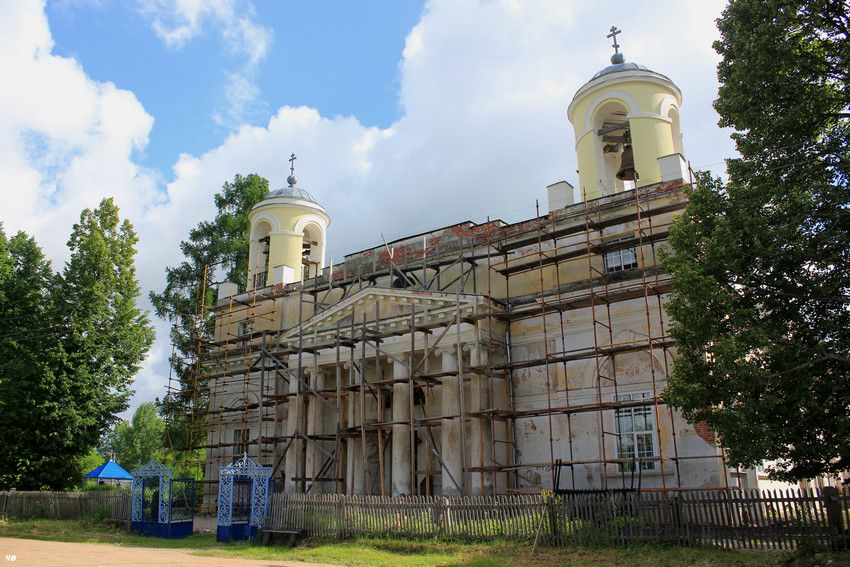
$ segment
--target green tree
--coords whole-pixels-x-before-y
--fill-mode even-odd
[[[61,486],[77,473],[72,459],[77,455],[65,450],[65,425],[71,416],[70,390],[66,388],[57,372],[58,363],[63,359],[52,296],[53,275],[49,263],[33,238],[20,231],[9,240],[0,229],[0,447],[0,488],[40,488],[44,486]]]
[[[82,478],[88,473],[103,464],[105,459],[96,449],[91,449],[89,452],[76,458],[77,478],[77,482],[76,486],[83,489],[90,488],[97,485],[93,480]]]
[[[153,402],[146,402],[137,407],[131,419],[120,422],[115,427],[107,436],[107,441],[104,448],[113,453],[117,462],[129,472],[152,459],[162,460],[164,445],[164,422],[158,414],[156,406]]]
[[[87,455],[128,403],[131,382],[154,338],[147,316],[134,303],[140,291],[134,265],[136,237],[129,222],[121,222],[112,199],[105,199],[96,210],[84,210],[70,237],[71,256],[61,276],[54,274],[34,239],[21,232],[8,240],[0,231],[0,441],[4,450],[0,460],[0,488],[38,489],[42,488],[61,489],[79,484],[79,459]]]
[[[60,317],[65,355],[64,374],[67,385],[75,389],[77,408],[82,418],[75,437],[84,449],[94,447],[101,436],[118,419],[117,415],[128,407],[133,376],[137,373],[154,339],[154,333],[147,314],[136,306],[136,299],[141,291],[136,275],[134,260],[138,238],[129,220],[120,221],[118,206],[109,198],[103,200],[96,210],[83,210],[79,223],[74,225],[68,245],[72,253],[58,284],[56,301]]]
[[[210,309],[216,300],[214,283],[218,281],[232,281],[243,291],[247,275],[250,229],[248,214],[252,207],[268,194],[268,181],[256,174],[242,176],[237,174],[232,182],[225,182],[220,193],[214,196],[217,213],[213,221],[203,221],[189,233],[189,238],[179,243],[184,259],[178,266],[166,268],[166,287],[159,293],[151,292],[150,297],[157,315],[172,322],[171,338],[176,352],[171,361],[178,388],[159,402],[162,415],[166,418],[166,437],[169,448],[184,450],[190,445],[188,430],[202,431],[203,422],[190,423],[192,411],[197,419],[201,415],[206,401],[202,390],[194,391],[195,379],[200,368],[196,366],[198,349],[204,347],[199,341],[199,333],[205,333],[212,328]],[[202,302],[204,314],[203,321],[200,320]],[[196,445],[197,439],[190,443]]]
[[[732,127],[740,158],[729,160],[729,184],[702,174],[688,193],[691,201],[685,213],[674,222],[669,241],[674,253],[664,260],[673,276],[673,292],[667,308],[674,321],[670,332],[677,343],[677,360],[664,398],[691,420],[704,420],[719,433],[732,465],[751,466],[763,460],[778,461],[771,471],[778,478],[793,480],[850,470],[850,322],[850,153],[850,89],[847,84],[850,55],[848,3],[819,1],[732,0],[717,23],[722,37],[714,46],[723,58],[717,70],[721,85],[716,105],[723,126]]]

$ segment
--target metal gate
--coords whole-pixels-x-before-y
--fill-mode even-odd
[[[219,477],[218,508],[217,513],[218,519],[217,540],[224,541],[254,538],[266,518],[271,488],[270,481],[271,467],[259,465],[245,455],[231,465],[219,467]]]

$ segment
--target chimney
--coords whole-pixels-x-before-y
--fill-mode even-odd
[[[562,180],[547,186],[548,200],[548,209],[550,213],[554,211],[559,210],[574,204],[574,189],[572,185],[566,181]]]

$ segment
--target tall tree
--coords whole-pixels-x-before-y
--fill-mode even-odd
[[[128,220],[122,223],[112,199],[105,199],[96,210],[84,210],[68,242],[72,254],[61,276],[54,273],[34,239],[21,232],[9,239],[0,231],[0,445],[4,449],[0,458],[0,488],[38,489],[42,488],[63,489],[79,482],[79,458],[86,456],[127,405],[132,381],[153,340],[153,330],[146,315],[134,303],[140,291],[135,272],[134,259],[137,238]]]
[[[117,420],[117,414],[126,409],[132,392],[131,383],[154,339],[154,333],[147,314],[136,306],[136,299],[141,290],[136,275],[134,259],[138,239],[130,222],[120,220],[117,207],[109,197],[103,200],[96,210],[83,210],[79,223],[74,225],[68,244],[71,254],[58,285],[56,301],[63,331],[63,344],[66,357],[64,371],[66,380],[75,387],[78,409],[85,418],[81,420],[77,439],[87,447],[93,447],[109,426]]]
[[[220,193],[214,196],[217,213],[213,220],[200,222],[179,245],[185,258],[178,266],[166,268],[166,287],[159,293],[151,292],[150,297],[157,315],[172,322],[171,337],[175,352],[171,362],[178,388],[159,401],[162,414],[166,420],[166,435],[169,448],[186,449],[190,442],[186,435],[190,428],[201,430],[203,423],[189,423],[193,402],[199,405],[194,413],[197,418],[203,411],[205,399],[201,391],[194,390],[196,376],[200,369],[196,366],[198,349],[203,347],[198,335],[210,331],[212,323],[209,309],[216,299],[214,284],[219,281],[233,281],[243,292],[247,275],[250,228],[247,213],[269,193],[268,181],[256,174],[244,176],[236,174],[232,182],[225,182]]]
[[[58,363],[63,359],[52,296],[53,275],[49,263],[33,238],[20,231],[9,240],[0,229],[0,447],[0,487],[37,488],[44,486],[60,486],[76,472],[73,460],[75,455],[61,449],[65,441],[65,425],[69,417],[69,393],[57,372]]]
[[[107,441],[104,448],[115,454],[116,461],[129,472],[152,459],[162,460],[164,445],[164,422],[158,414],[156,406],[153,402],[145,402],[137,407],[131,419],[120,422],[115,427],[107,436]]]
[[[667,308],[674,321],[671,332],[679,347],[675,366],[665,398],[692,420],[704,420],[719,433],[732,465],[751,466],[763,460],[777,461],[771,472],[778,478],[793,480],[850,470],[850,315],[850,93],[848,74],[850,67],[850,6],[846,1],[732,0],[717,23],[722,37],[713,45],[723,58],[717,70],[721,85],[715,106],[721,117],[720,125],[732,127],[740,158],[730,160],[728,185],[703,174],[689,191],[690,205],[671,230],[670,243],[675,253],[664,261],[673,275],[674,292]]]

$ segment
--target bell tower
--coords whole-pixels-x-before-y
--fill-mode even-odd
[[[291,165],[286,187],[274,190],[252,208],[249,214],[250,230],[249,265],[247,284],[248,290],[274,285],[291,283],[319,275],[325,262],[326,232],[330,222],[329,215],[310,193],[298,187],[294,171],[296,157],[293,153],[289,160]]]
[[[599,71],[576,92],[568,108],[568,118],[574,127],[581,199],[588,200],[635,188],[683,177],[686,170],[679,117],[682,100],[681,91],[669,78],[634,62],[626,61],[617,41],[618,28],[612,27],[607,37],[613,38],[611,65]]]

